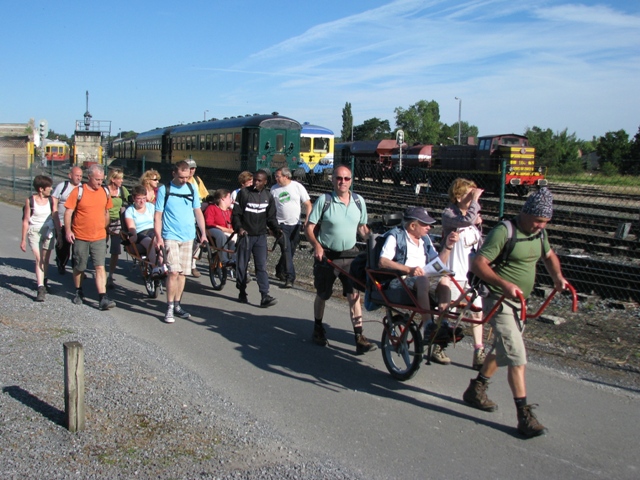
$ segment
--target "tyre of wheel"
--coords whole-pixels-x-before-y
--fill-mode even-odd
[[[214,290],[218,291],[222,290],[226,281],[226,269],[223,268],[219,259],[219,253],[210,248],[208,253],[209,259],[209,275],[212,286]]]
[[[386,322],[381,341],[381,351],[385,365],[391,375],[402,382],[411,379],[416,373],[420,367],[423,356],[424,348],[422,336],[414,321],[407,322],[399,315],[394,317],[391,321]],[[403,340],[400,339],[405,329],[409,329]]]
[[[153,279],[151,275],[152,269],[150,265],[145,266],[144,280],[146,289],[149,297],[153,299],[157,298],[159,293],[159,289],[157,287],[157,281]]]

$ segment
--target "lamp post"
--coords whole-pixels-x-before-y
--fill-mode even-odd
[[[205,122],[207,117],[206,115],[209,111],[210,110],[205,110],[204,113],[204,120]]]
[[[459,104],[458,121],[458,145],[462,144],[461,143],[461,105],[462,99],[458,97],[455,97],[456,101],[457,99]]]

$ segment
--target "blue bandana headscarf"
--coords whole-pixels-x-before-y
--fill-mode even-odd
[[[522,208],[522,213],[528,214],[533,216],[551,219],[553,212],[553,198],[552,194],[547,187],[542,187],[539,191],[530,195]]]

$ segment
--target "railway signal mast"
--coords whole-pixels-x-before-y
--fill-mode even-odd
[[[396,141],[399,146],[399,156],[398,167],[397,169],[399,172],[402,171],[402,145],[404,141],[404,131],[400,129],[396,133]]]

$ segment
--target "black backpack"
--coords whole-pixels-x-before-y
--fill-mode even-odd
[[[195,193],[193,185],[189,182],[185,183],[188,185],[190,192],[189,194],[185,194],[173,193],[170,191],[172,182],[168,182],[165,186],[165,194],[163,208],[163,213],[166,208],[167,202],[170,195],[176,196],[178,197],[187,199],[191,203],[193,202]]]
[[[35,204],[33,195],[32,194],[29,198],[30,216],[33,216],[34,212]],[[51,211],[52,215],[53,213],[53,197],[49,196],[48,198]],[[26,206],[27,205],[23,206],[23,218],[24,218],[26,211]]]

